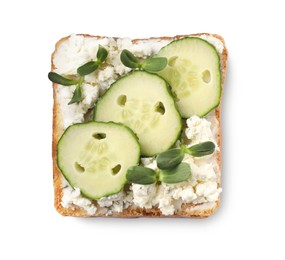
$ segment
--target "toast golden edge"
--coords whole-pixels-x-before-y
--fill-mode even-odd
[[[57,165],[57,144],[64,130],[63,128],[60,111],[60,105],[57,101],[56,92],[57,84],[53,83],[53,101],[54,99],[53,112],[52,137],[52,148],[53,170],[54,196],[54,205],[56,209],[61,215],[66,216],[86,217],[90,217],[85,210],[78,208],[70,209],[72,208],[64,208],[61,204],[63,194],[62,189],[62,175]],[[150,209],[135,208],[131,208],[124,209],[124,211],[120,213],[113,213],[110,217],[130,218],[137,217],[168,217],[204,218],[210,216],[217,210],[220,204],[220,195],[219,198],[215,203],[213,207],[201,210],[197,209],[192,210],[198,204],[183,204],[180,210],[173,215],[169,216],[164,216],[158,208],[154,207]],[[222,75],[222,88],[221,101],[219,105],[215,110],[216,117],[219,122],[219,130],[217,138],[217,143],[220,148],[222,147],[221,118],[221,106],[224,89],[224,85],[226,77],[226,73],[228,53],[226,48],[224,39],[220,35],[205,33],[198,33],[200,34],[179,35],[172,37],[165,36],[161,37],[153,37],[146,39],[137,39],[131,40],[135,43],[142,40],[160,39],[161,40],[176,40],[184,37],[206,35],[212,36],[218,39],[223,43],[224,47],[222,54],[220,56],[220,63]],[[59,45],[71,36],[61,38],[56,44],[54,51],[51,56],[51,70],[55,69],[53,62],[54,55]],[[221,150],[217,152],[217,157],[220,170],[222,170],[222,155]],[[94,36],[86,34],[79,34],[85,37],[104,38],[106,36]],[[91,217],[107,217],[103,214],[96,214]]]

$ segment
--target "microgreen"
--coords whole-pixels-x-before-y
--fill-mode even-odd
[[[125,66],[133,69],[137,69],[144,70],[150,72],[157,72],[165,68],[167,64],[167,58],[163,57],[152,57],[141,61],[134,56],[131,52],[125,49],[121,52],[121,53],[120,57],[121,61]]]
[[[207,155],[214,153],[215,149],[215,145],[212,141],[207,141],[188,147],[182,144],[181,148],[174,148],[162,153],[157,156],[157,163],[158,169],[155,171],[146,167],[140,166],[136,166],[128,168],[127,176],[127,180],[132,183],[140,184],[145,185],[154,183],[158,180],[162,182],[170,184],[182,182],[187,180],[191,175],[191,168],[189,164],[182,162],[186,153],[192,155],[190,156],[199,157]]]
[[[82,93],[81,89],[82,85],[84,82],[84,76],[85,76],[95,71],[106,59],[108,55],[108,51],[102,46],[100,44],[96,55],[97,59],[98,60],[94,61],[92,60],[88,62],[77,68],[77,75],[71,75],[67,77],[65,77],[57,73],[53,72],[49,72],[48,75],[49,80],[53,82],[61,85],[68,86],[76,85],[75,92],[74,90],[73,96],[68,105],[82,101]],[[74,79],[70,79],[71,76],[76,78]]]

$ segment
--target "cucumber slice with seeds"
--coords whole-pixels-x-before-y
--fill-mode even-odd
[[[123,123],[132,129],[138,137],[141,148],[141,152],[143,156],[152,156],[167,150],[173,145],[178,138],[182,127],[181,117],[177,109],[173,98],[170,92],[166,81],[157,75],[141,71],[135,71],[120,79],[113,84],[97,103],[94,120],[106,122],[111,121]]]
[[[206,41],[196,37],[187,37],[182,39],[173,41],[159,51],[158,56],[160,56],[168,58],[168,66],[163,70],[157,73],[168,81],[171,86],[173,93],[177,98],[177,103],[180,113],[184,118],[188,118],[194,115],[203,116],[219,105],[221,93],[221,83],[220,60],[219,55],[214,47]]]
[[[75,124],[66,129],[58,143],[57,150],[57,155],[58,165],[61,171],[72,187],[80,188],[82,194],[91,199],[98,199],[105,196],[119,192],[126,182],[126,174],[129,167],[138,165],[140,156],[140,148],[136,137],[130,129],[120,124],[112,123],[89,122],[84,124]]]

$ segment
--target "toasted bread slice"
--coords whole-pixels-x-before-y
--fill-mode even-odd
[[[62,206],[63,188],[63,177],[57,165],[57,144],[63,132],[64,132],[63,117],[58,97],[58,91],[59,85],[54,83],[53,84],[53,96],[54,100],[53,113],[53,124],[52,147],[53,169],[54,195],[54,204],[57,211],[61,214],[67,216],[78,216],[82,217],[97,216],[107,216],[104,212],[97,210],[95,214],[88,214],[88,212],[82,208],[76,206],[67,208]],[[172,215],[166,217],[191,217],[202,218],[207,217],[216,211],[220,204],[220,198],[216,201],[197,204],[183,204],[179,210]],[[154,40],[174,40],[189,36],[199,37],[202,35],[210,36],[219,40],[223,45],[222,53],[220,51],[220,64],[222,79],[222,88],[223,90],[226,74],[226,68],[228,52],[227,51],[224,40],[221,36],[215,34],[201,33],[202,34],[184,35],[180,35],[173,37],[164,37],[144,39],[136,39],[131,41],[135,44],[143,41]],[[110,216],[115,217],[165,217],[157,207],[153,207],[150,209],[140,208],[133,205],[118,213],[114,213]],[[222,164],[221,155],[222,134],[221,133],[221,104],[215,109],[214,113],[219,123],[219,128],[216,142],[220,148],[216,153],[218,163],[221,171]],[[54,62],[54,58],[58,49],[70,36],[63,38],[56,43],[55,50],[51,57],[51,69],[53,72],[56,68]],[[106,38],[101,36],[82,35],[82,36],[100,39]],[[219,175],[218,187],[220,187],[221,180]],[[97,208],[99,207],[94,201]]]

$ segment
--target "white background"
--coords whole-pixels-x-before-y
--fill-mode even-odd
[[[285,102],[285,43],[284,32],[285,16],[281,1],[181,1],[177,0],[169,1],[44,1],[0,1],[1,46],[0,53],[0,102],[1,124],[0,131],[1,167],[0,192],[1,196],[0,231],[0,259],[113,259],[127,257],[134,259],[258,259],[284,259],[285,208],[285,140],[284,114]],[[52,87],[46,76],[50,69],[50,56],[58,39],[72,33],[87,33],[95,35],[142,37],[196,33],[207,32],[220,34],[225,38],[229,53],[228,70],[223,103],[223,189],[221,206],[215,215],[207,219],[81,219],[60,216],[53,207],[52,165],[51,156],[52,104]]]

